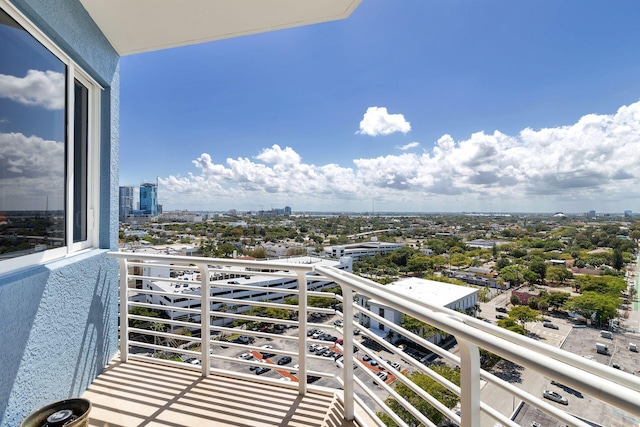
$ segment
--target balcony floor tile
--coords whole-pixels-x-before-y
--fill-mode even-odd
[[[270,426],[313,427],[356,427],[356,424],[342,420],[342,405],[335,396],[310,392],[304,397],[299,395],[297,390],[265,384],[244,379],[215,375],[205,378],[195,371],[139,361],[120,362],[114,360],[94,382],[83,396],[92,402],[89,426],[94,427],[155,427],[246,426],[257,427]]]

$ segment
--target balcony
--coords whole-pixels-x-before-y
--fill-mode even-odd
[[[584,427],[589,425],[553,402],[549,402],[479,368],[481,347],[539,375],[559,382],[608,407],[614,407],[633,417],[640,417],[640,381],[635,376],[515,334],[462,313],[407,298],[376,283],[311,259],[305,262],[271,261],[267,262],[141,254],[120,252],[109,254],[118,260],[120,272],[120,360],[112,363],[85,394],[94,404],[91,425],[354,425],[363,426],[384,425],[379,415],[400,425],[521,426],[511,418],[514,407],[536,411],[559,425]],[[445,350],[357,303],[357,296],[375,300],[455,337],[456,352]],[[390,336],[401,336],[434,353],[444,364],[459,369],[459,386],[429,368],[429,361],[417,359],[409,348],[398,347],[359,323],[374,320]],[[459,405],[448,407],[406,378],[409,371],[426,374],[459,400]],[[394,391],[401,382],[417,397],[409,401]],[[434,422],[425,415],[422,402],[428,402],[439,414]],[[393,406],[413,418],[408,423],[391,409],[389,396],[394,399]],[[328,347],[324,355],[309,351],[309,345]],[[160,310],[165,315],[154,317],[144,310]],[[328,292],[328,284],[339,286],[340,293]],[[278,364],[280,357],[289,357],[294,360]],[[513,408],[505,409],[503,402],[513,402]],[[310,328],[319,332],[307,337]]]

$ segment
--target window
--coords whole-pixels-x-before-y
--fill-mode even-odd
[[[97,183],[97,123],[100,89],[90,78],[21,15],[4,2],[0,2],[0,73],[0,273],[64,256],[70,253],[96,244],[95,216],[98,189],[91,187]]]

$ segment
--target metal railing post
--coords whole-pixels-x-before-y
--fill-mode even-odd
[[[461,365],[460,380],[461,393],[460,397],[461,409],[461,427],[480,427],[480,418],[481,414],[480,407],[480,359],[479,350],[477,346],[469,342],[456,338],[459,344]]]
[[[354,370],[353,366],[354,362],[353,321],[354,316],[353,309],[353,301],[354,293],[351,288],[342,285],[343,307],[343,347],[344,403],[344,418],[349,421],[353,420],[355,416],[355,400],[354,395],[355,391],[354,378]]]
[[[307,391],[307,357],[306,359],[307,349],[306,335],[307,325],[307,278],[306,273],[300,271],[297,272],[299,296],[298,309],[298,320],[299,324],[298,335],[298,358],[299,362],[298,385],[298,391],[300,395],[306,395]]]
[[[210,373],[210,349],[211,347],[210,342],[211,338],[210,334],[211,328],[211,323],[210,280],[207,264],[198,264],[198,268],[201,276],[201,316],[200,320],[201,324],[201,359],[202,377],[208,377]]]
[[[128,320],[128,260],[125,258],[117,259],[119,267],[119,287],[120,303],[119,307],[120,311],[120,359],[123,363],[128,361],[128,327],[129,329]]]

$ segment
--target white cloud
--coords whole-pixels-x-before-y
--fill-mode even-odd
[[[397,148],[403,151],[418,147],[421,144],[418,142],[412,142],[405,145],[399,146]]]
[[[627,208],[630,198],[638,198],[640,151],[640,102],[621,108],[612,115],[586,115],[573,125],[535,130],[528,128],[513,137],[496,130],[492,133],[478,132],[463,140],[456,141],[448,134],[439,138],[432,149],[423,152],[354,159],[351,167],[329,164],[321,166],[305,163],[293,148],[275,145],[262,151],[252,160],[246,158],[228,159],[223,163],[215,163],[206,152],[193,162],[202,173],[184,178],[171,176],[161,181],[166,192],[178,202],[183,194],[207,195],[206,200],[226,201],[233,207],[249,201],[268,205],[282,199],[288,204],[324,210],[368,209],[373,199],[380,208],[392,211],[405,210],[433,211],[446,210],[570,211],[584,205],[600,206],[604,203],[615,203]]]
[[[52,209],[62,209],[64,181],[64,160],[65,156],[64,143],[56,141],[46,140],[36,136],[26,136],[20,133],[0,133],[0,170],[2,174],[0,185],[4,191],[0,200],[0,209],[7,209],[42,210],[47,206]]]
[[[388,135],[397,132],[408,133],[411,129],[410,123],[406,121],[402,114],[389,114],[386,107],[369,107],[365,113],[363,119],[360,123],[360,130],[355,133],[372,136],[383,135]]]
[[[48,71],[28,70],[26,76],[21,78],[16,76],[0,74],[0,97],[7,98],[25,105],[31,105],[40,106],[50,110],[56,110],[63,109],[65,104],[65,78],[64,74],[52,71]]]

